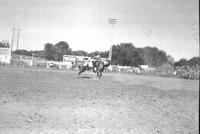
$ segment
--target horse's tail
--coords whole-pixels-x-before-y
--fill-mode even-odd
[[[103,60],[104,66],[105,67],[106,67],[110,66],[111,62],[109,59],[105,59],[107,60]]]

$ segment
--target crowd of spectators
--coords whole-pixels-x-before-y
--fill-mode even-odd
[[[186,65],[186,66],[179,67],[175,67],[174,70],[174,75],[180,78],[191,79],[199,79],[200,66],[196,65],[194,65],[191,67]]]
[[[192,66],[193,67],[187,66],[182,66],[171,68],[152,68],[142,69],[139,67],[122,66],[118,66],[114,65],[107,68],[106,71],[115,72],[123,72],[139,74],[150,75],[154,75],[168,77],[175,77],[187,79],[199,79],[200,66],[196,65]]]

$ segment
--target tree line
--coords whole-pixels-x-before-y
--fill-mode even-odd
[[[177,67],[187,66],[192,67],[197,65],[200,66],[200,57],[194,57],[188,60],[184,58],[183,58],[178,61],[174,63],[174,67],[175,67],[179,66]]]
[[[9,48],[10,46],[9,42],[5,40],[4,40],[0,42],[0,47],[3,48],[1,47],[5,48]]]
[[[169,59],[167,53],[162,50],[157,49],[159,48],[154,47],[150,47],[148,46],[143,48],[139,48],[135,47],[132,43],[120,43],[122,44],[114,45],[113,48],[113,56],[112,54],[113,59],[112,63],[115,64],[117,64],[125,66],[134,66],[145,65],[143,64],[149,65],[155,67],[160,66],[164,63],[168,62]]]
[[[152,47],[148,46],[143,48],[137,47],[139,48],[135,47],[132,43],[121,43],[119,44],[113,45],[112,50],[112,59],[111,63],[114,65],[131,66],[148,65],[154,67],[158,67],[162,65],[163,64],[168,63],[173,66],[179,66],[191,64],[198,64],[199,66],[199,57],[195,57],[189,60],[183,59],[178,60],[176,63],[171,55],[167,55],[165,51],[161,50],[156,47]],[[99,55],[103,58],[108,58],[109,54],[109,51],[99,52],[101,51],[96,51],[89,53],[83,50],[73,51],[72,50],[67,42],[63,41],[61,41],[55,44],[50,43],[46,43],[43,50],[37,51],[17,50],[13,53],[18,54],[19,54],[38,57],[43,58],[47,60],[60,61],[62,61],[63,55],[69,55],[86,56],[93,57],[97,55]]]
[[[81,50],[76,51],[72,51],[72,49],[70,48],[68,43],[64,41],[61,41],[55,44],[50,43],[46,43],[44,46],[44,49],[39,51],[32,51],[22,50],[18,50],[14,51],[15,54],[19,54],[23,55],[32,56],[43,58],[47,60],[58,61],[62,61],[63,59],[63,55],[69,55],[84,56],[93,57],[97,55],[99,55],[103,58],[107,58],[109,53],[108,51],[102,52],[96,51],[89,53],[85,51]]]

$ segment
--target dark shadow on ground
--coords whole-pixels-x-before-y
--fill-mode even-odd
[[[75,77],[78,78],[87,79],[91,79],[93,77],[85,76],[77,76],[79,77]]]

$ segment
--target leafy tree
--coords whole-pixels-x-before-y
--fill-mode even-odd
[[[43,50],[38,50],[40,51],[37,50],[35,51],[30,51],[32,54],[32,56],[37,57],[39,57],[43,59],[45,58],[45,51]]]
[[[70,55],[71,53],[71,49],[69,47],[68,43],[64,41],[61,41],[57,43],[56,42],[55,47],[54,60],[61,61],[62,61],[63,55]]]
[[[200,57],[194,57],[192,58],[188,60],[187,60],[183,58],[178,61],[174,63],[174,67],[180,66],[184,66],[187,65],[191,67],[192,66],[196,65],[200,66]]]
[[[100,55],[100,52],[99,51],[95,51],[88,54],[89,57],[93,57],[97,55]]]
[[[119,45],[114,45],[113,47],[112,64],[119,65],[117,64],[121,65],[134,66],[138,66],[142,64],[145,64],[156,67],[159,66],[163,65],[162,64],[167,62],[168,60],[167,56],[165,52],[155,47],[148,47],[150,46],[143,48],[137,48],[131,43],[122,43]]]
[[[181,59],[173,65],[176,67],[177,66],[182,66],[187,65],[187,60],[184,58]]]
[[[81,56],[88,56],[88,53],[82,50],[77,50],[79,51],[72,51],[72,55]]]
[[[135,58],[135,62],[136,66],[143,65],[145,64],[144,59],[144,53],[142,48],[138,48],[136,49],[137,53],[137,56]]]
[[[189,59],[187,63],[190,67],[191,66],[197,65],[200,66],[200,57],[195,57],[191,58],[190,61]]]
[[[161,50],[157,49],[159,48],[153,47],[148,47],[150,46],[146,47],[145,47],[143,52],[144,54],[144,63],[149,65],[152,66],[156,67],[162,65],[162,64],[167,62],[167,56],[165,52]]]
[[[108,58],[109,54],[109,51],[103,51],[105,52],[100,52],[100,56],[103,58]]]
[[[0,42],[0,47],[2,47],[9,48],[10,46],[9,42],[5,40],[4,40]]]
[[[92,52],[88,54],[89,57],[93,57],[97,55],[100,55],[101,58],[108,58],[109,52],[107,51],[102,52],[96,51]]]
[[[16,50],[12,53],[16,54],[30,56],[32,56],[32,53],[28,51],[23,49],[24,50]]]
[[[119,45],[114,45],[113,48],[112,53],[113,51],[112,56],[112,64],[118,65],[117,64],[125,66],[127,65],[128,66],[133,66],[137,65],[136,62],[136,60],[139,60],[137,51],[135,47],[134,47],[132,43],[122,43]]]
[[[44,49],[45,55],[45,59],[50,60],[55,60],[54,57],[54,55],[56,51],[55,50],[55,46],[54,48],[53,44],[49,43],[46,43]]]

